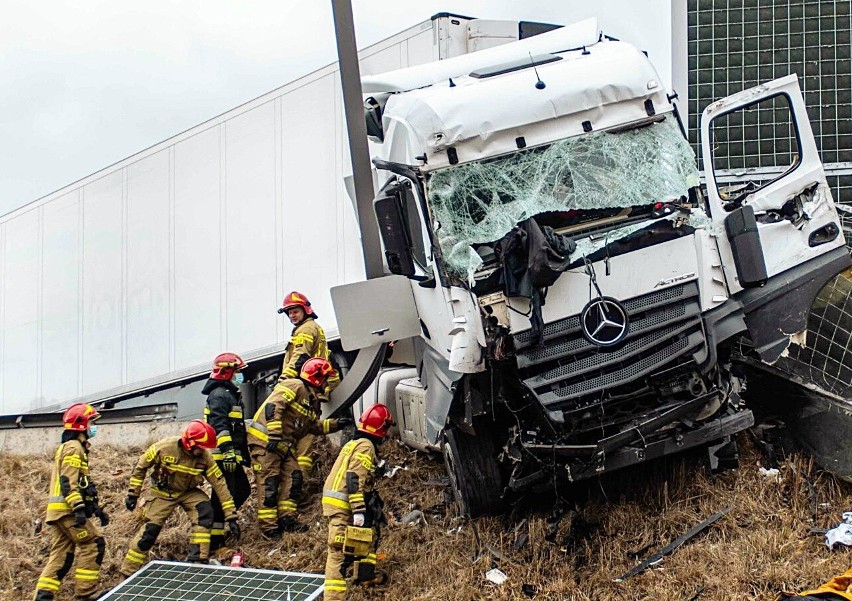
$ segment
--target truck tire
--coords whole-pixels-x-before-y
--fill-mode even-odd
[[[455,428],[450,428],[445,432],[442,450],[451,487],[457,504],[462,514],[471,517],[485,514],[501,512],[506,507],[501,495],[503,491],[503,481],[497,460],[497,449],[492,439],[484,435],[474,436]]]

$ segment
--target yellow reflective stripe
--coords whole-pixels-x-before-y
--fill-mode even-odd
[[[276,388],[280,388],[279,392],[283,396],[289,401],[293,401],[296,397],[296,393],[288,387],[282,386],[276,386]]]
[[[82,461],[80,457],[75,455],[70,455],[63,458],[62,464],[77,468],[80,468],[82,465]]]
[[[220,528],[214,528],[212,529],[211,530],[211,536],[224,536],[225,534],[225,530]]]
[[[242,411],[230,411],[227,416],[231,419],[242,419],[243,415]]]
[[[291,378],[295,378],[298,374],[295,369],[289,368],[290,367],[283,369],[283,375],[284,375]]]
[[[341,466],[337,473],[333,482],[333,489],[338,491],[341,487],[341,483],[348,468],[348,460],[341,462]],[[352,453],[357,442],[358,441],[351,441],[345,445],[341,451],[340,455],[345,458],[349,457]]]
[[[229,501],[228,500],[221,502],[221,507],[224,509],[234,509],[235,507],[235,502],[232,500]]]
[[[362,465],[366,469],[371,472],[374,471],[374,467],[371,456],[367,454],[358,452],[359,453],[355,453],[355,457]]]
[[[131,477],[129,481],[131,487],[135,487],[140,486],[143,484],[143,480],[135,477]]]
[[[273,519],[277,517],[277,508],[265,508],[257,510],[257,515],[259,519],[269,518],[273,518]]]
[[[248,434],[253,436],[264,442],[268,442],[269,437],[267,433],[258,429],[254,426],[250,426],[247,430]]]
[[[45,590],[55,591],[54,592],[58,591],[62,583],[58,580],[46,577],[42,577],[38,579],[37,588]]]
[[[340,592],[345,592],[347,589],[347,585],[345,580],[333,579],[325,579],[324,582],[324,590],[331,592],[331,591]]]
[[[83,503],[83,499],[79,492],[74,491],[70,493],[66,496],[66,503],[72,506],[77,505]]]
[[[217,444],[221,446],[222,445],[229,442],[233,442],[233,437],[229,434],[224,434],[218,437],[217,438]]]
[[[201,468],[194,468],[174,463],[176,464],[169,464],[166,466],[169,470],[177,472],[184,473],[192,475],[202,475],[205,471]]]
[[[203,532],[194,532],[190,534],[189,541],[191,543],[199,543],[210,542],[211,538],[211,534],[207,532],[201,533]]]
[[[350,505],[348,501],[345,501],[325,495],[323,495],[322,500],[323,504],[332,506],[348,510],[350,509]]]
[[[66,511],[70,510],[70,506],[66,503],[62,502],[63,503],[48,503],[47,508],[48,511]]]
[[[331,427],[331,420],[329,419],[325,419],[322,424],[323,433],[327,435],[330,431]]]
[[[314,340],[313,335],[306,333],[298,333],[300,334],[293,335],[290,340],[290,343],[296,346],[303,344],[312,344]]]
[[[90,570],[79,568],[77,568],[75,572],[75,579],[82,581],[97,581],[99,578],[99,570]]]
[[[297,505],[295,501],[287,499],[289,500],[280,501],[278,504],[278,511],[286,511],[290,512],[292,511],[296,511]]]
[[[282,422],[279,420],[272,420],[268,422],[267,421],[267,426],[268,430],[281,430],[282,426]]]
[[[300,466],[304,468],[311,469],[313,465],[313,461],[312,457],[308,456],[298,456],[297,460]]]
[[[376,563],[376,555],[374,554],[369,554],[365,557],[362,557],[360,560],[361,563],[371,564],[375,565]]]
[[[127,552],[125,559],[131,562],[140,564],[146,562],[146,555],[142,553],[136,551],[132,549]]]
[[[353,493],[349,495],[349,500],[350,504],[353,503],[359,503],[359,502],[363,503],[364,501],[364,494],[362,493]]]

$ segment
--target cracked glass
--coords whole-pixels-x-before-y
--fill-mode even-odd
[[[699,183],[695,156],[673,117],[649,125],[617,133],[597,132],[561,140],[547,146],[529,149],[493,159],[451,167],[431,174],[428,184],[428,200],[433,218],[433,225],[448,273],[472,280],[473,275],[483,262],[473,245],[494,242],[506,234],[520,221],[544,213],[570,213],[606,210],[649,205],[678,199]]]

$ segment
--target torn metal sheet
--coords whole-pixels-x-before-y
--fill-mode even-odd
[[[519,222],[541,213],[620,208],[645,205],[677,199],[688,194],[689,188],[698,184],[698,174],[693,153],[673,118],[641,128],[618,133],[599,132],[565,139],[547,146],[522,151],[490,161],[465,164],[436,172],[430,176],[428,199],[435,219],[435,232],[448,269],[456,275],[471,274],[483,263],[471,245],[491,242],[500,238]],[[609,241],[636,231],[628,227],[611,234]]]
[[[686,532],[627,572],[613,581],[616,582],[622,582],[628,578],[641,573],[662,561],[665,556],[670,554],[684,544],[702,532],[729,512],[733,507],[728,507],[714,514],[705,520],[696,525]]]

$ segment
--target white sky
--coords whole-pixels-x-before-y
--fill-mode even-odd
[[[142,2],[111,0],[3,0],[0,21],[0,215],[36,199],[337,59],[330,0],[146,0]],[[443,11],[476,17],[566,23],[597,15],[605,32],[648,49],[665,79],[667,47],[658,44],[668,33],[668,16],[654,15],[654,8],[668,12],[669,0],[477,0],[352,0],[359,47],[367,46]]]

